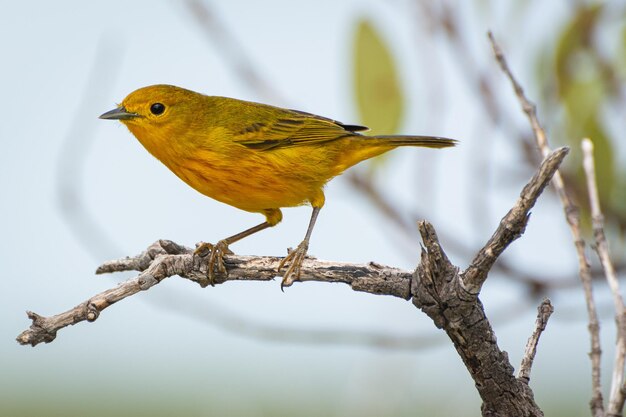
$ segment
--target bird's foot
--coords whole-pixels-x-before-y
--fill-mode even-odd
[[[215,286],[215,275],[216,271],[221,274],[227,275],[227,271],[224,263],[223,256],[233,254],[233,252],[228,248],[228,244],[224,239],[214,244],[203,242],[197,245],[194,255],[195,256],[205,257],[210,252],[209,262],[208,263],[207,276],[208,282],[211,286]]]
[[[288,263],[290,263],[286,271],[283,275],[283,278],[281,284],[281,291],[284,287],[288,287],[292,285],[294,281],[298,281],[300,278],[302,263],[307,254],[308,246],[308,241],[302,241],[295,250],[289,251],[288,255],[282,259],[277,269],[279,272]]]

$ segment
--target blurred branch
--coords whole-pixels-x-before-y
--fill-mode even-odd
[[[171,312],[181,314],[184,318],[194,317],[203,323],[232,334],[256,340],[274,343],[280,343],[303,344],[309,346],[351,346],[365,348],[404,350],[421,350],[438,347],[446,344],[447,340],[443,335],[430,331],[409,335],[397,335],[390,332],[359,330],[343,328],[339,325],[334,328],[302,328],[298,325],[290,326],[283,323],[274,323],[270,321],[263,321],[238,315],[221,307],[214,307],[214,303],[200,305],[196,303],[180,305]]]
[[[482,102],[488,120],[493,126],[506,130],[506,134],[517,139],[522,146],[522,152],[529,166],[535,166],[540,160],[532,143],[533,137],[516,129],[499,103],[495,93],[499,87],[495,85],[491,71],[480,69],[467,38],[464,33],[458,10],[445,2],[430,2],[417,0],[411,3],[416,11],[420,12],[417,16],[424,16],[422,23],[415,26],[434,32],[438,30],[445,35],[453,51],[451,58],[457,60],[464,73],[463,79],[468,81],[468,86],[476,91],[476,97]],[[415,223],[412,219],[424,217],[422,213],[414,213],[407,217],[376,184],[372,177],[357,170],[351,170],[345,176],[354,188],[367,198],[379,212],[395,226],[395,231],[405,238],[404,242],[392,240],[398,250],[402,250],[410,257],[413,253],[405,242],[410,241],[414,233]],[[503,278],[523,284],[531,295],[535,297],[544,295],[551,290],[577,286],[579,282],[573,273],[560,276],[540,276],[522,268],[516,266],[504,259],[500,259],[494,268],[503,273]],[[466,257],[470,257],[475,249],[452,234],[439,231],[449,249]],[[490,146],[473,147],[478,153],[469,160],[475,165],[474,170],[481,172],[480,177],[485,178],[488,173],[485,162]],[[473,198],[471,206],[474,218],[481,220],[487,218],[488,208],[485,204],[486,199],[477,198],[483,193],[470,193]],[[604,278],[602,272],[599,268],[591,271],[594,279]],[[626,265],[619,264],[617,270],[626,270]],[[482,221],[473,221],[474,224],[482,224]],[[432,85],[439,85],[435,82],[425,84]],[[479,186],[484,190],[484,183]]]
[[[579,261],[579,273],[583,285],[589,318],[589,330],[591,338],[592,386],[592,398],[590,406],[594,416],[604,416],[604,409],[602,395],[600,372],[601,352],[599,330],[599,323],[593,295],[591,274],[588,260],[585,253],[585,243],[581,235],[579,211],[567,195],[561,175],[557,170],[552,182],[561,201],[564,209],[566,221],[570,227]],[[526,97],[523,89],[512,73],[504,55],[491,32],[488,35],[495,57],[501,68],[510,81],[524,112],[528,118],[535,138],[540,150],[544,157],[550,152],[545,132],[538,120],[536,112],[536,106]]]
[[[441,29],[448,39],[450,44],[454,51],[452,57],[456,59],[466,75],[465,79],[470,80],[469,85],[471,88],[478,86],[476,97],[480,99],[492,124],[498,127],[505,115],[498,103],[494,93],[497,89],[492,83],[489,72],[479,70],[471,48],[467,41],[467,37],[463,35],[460,20],[457,13],[458,8],[452,7],[446,2],[416,1],[417,5],[421,7],[428,21],[430,21],[433,28]],[[512,126],[512,124],[507,124],[507,126]]]
[[[484,184],[491,184],[494,176],[493,161],[498,159],[492,156],[496,148],[494,131],[502,131],[506,137],[514,139],[526,161],[525,171],[531,172],[541,161],[534,153],[527,151],[532,139],[521,133],[498,100],[497,92],[499,88],[495,83],[491,67],[485,67],[483,60],[476,58],[484,55],[475,53],[468,30],[463,27],[467,20],[460,7],[449,1],[438,2],[415,0],[414,4],[422,11],[424,25],[428,25],[432,31],[437,30],[444,35],[450,48],[449,57],[456,62],[456,68],[462,68],[461,77],[465,82],[483,108],[476,128],[481,130],[479,146],[469,147],[472,157],[468,159],[473,174],[472,179],[479,178],[481,182],[474,185],[486,191],[490,191]],[[469,213],[472,217],[475,230],[479,233],[486,229],[486,219],[492,218],[490,206],[483,193],[468,193]],[[530,275],[523,271],[516,273],[515,268],[509,267],[507,273],[512,273],[516,278],[521,275]],[[536,293],[542,293],[539,286]],[[435,73],[435,77],[440,77],[440,73]]]
[[[582,143],[583,155],[583,165],[587,180],[595,243],[595,248],[605,273],[613,297],[617,330],[617,339],[610,393],[607,412],[607,416],[622,416],[625,399],[624,368],[626,356],[626,321],[624,303],[619,286],[618,280],[609,253],[608,245],[604,231],[604,223],[596,181],[593,151],[593,143],[588,139],[584,139]]]
[[[86,85],[73,119],[70,125],[70,129],[63,141],[56,166],[56,196],[60,209],[60,213],[65,223],[82,247],[89,252],[94,258],[111,257],[121,253],[115,241],[92,213],[82,196],[84,192],[81,188],[85,165],[88,160],[88,153],[94,141],[94,127],[97,119],[93,113],[93,103],[98,103],[103,95],[110,90],[118,73],[120,57],[120,46],[111,44],[107,39],[100,41],[96,48],[94,61],[90,70]]]
[[[187,0],[185,3],[191,14],[195,18],[196,22],[210,42],[217,48],[220,55],[226,59],[228,65],[234,72],[237,77],[250,89],[274,104],[287,103],[283,96],[266,80],[262,77],[245,52],[245,48],[239,43],[227,25],[223,23],[217,15],[210,7],[200,0]]]

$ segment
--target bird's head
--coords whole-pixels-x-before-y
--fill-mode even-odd
[[[189,106],[198,98],[203,95],[179,87],[168,85],[153,85],[136,90],[128,95],[118,107],[101,115],[100,118],[110,120],[119,120],[127,126],[152,126],[156,127],[172,123],[182,115],[188,112]]]
[[[167,85],[154,85],[141,88],[129,94],[118,107],[101,115],[101,119],[121,121],[142,144],[154,155],[163,161],[173,149],[188,146],[190,140],[189,133],[198,123],[202,123],[203,114],[207,113],[205,109],[207,96],[175,86]]]

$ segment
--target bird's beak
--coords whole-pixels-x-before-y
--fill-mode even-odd
[[[129,112],[122,106],[104,113],[98,117],[101,119],[122,120],[132,119],[139,116],[138,114]]]

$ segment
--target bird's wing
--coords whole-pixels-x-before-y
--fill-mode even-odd
[[[280,148],[307,145],[326,142],[353,135],[357,132],[367,130],[367,127],[356,125],[346,125],[334,120],[299,111],[285,111],[280,117],[273,119],[269,122],[257,122],[249,125],[234,134],[234,141],[251,149],[264,150],[272,150]]]

